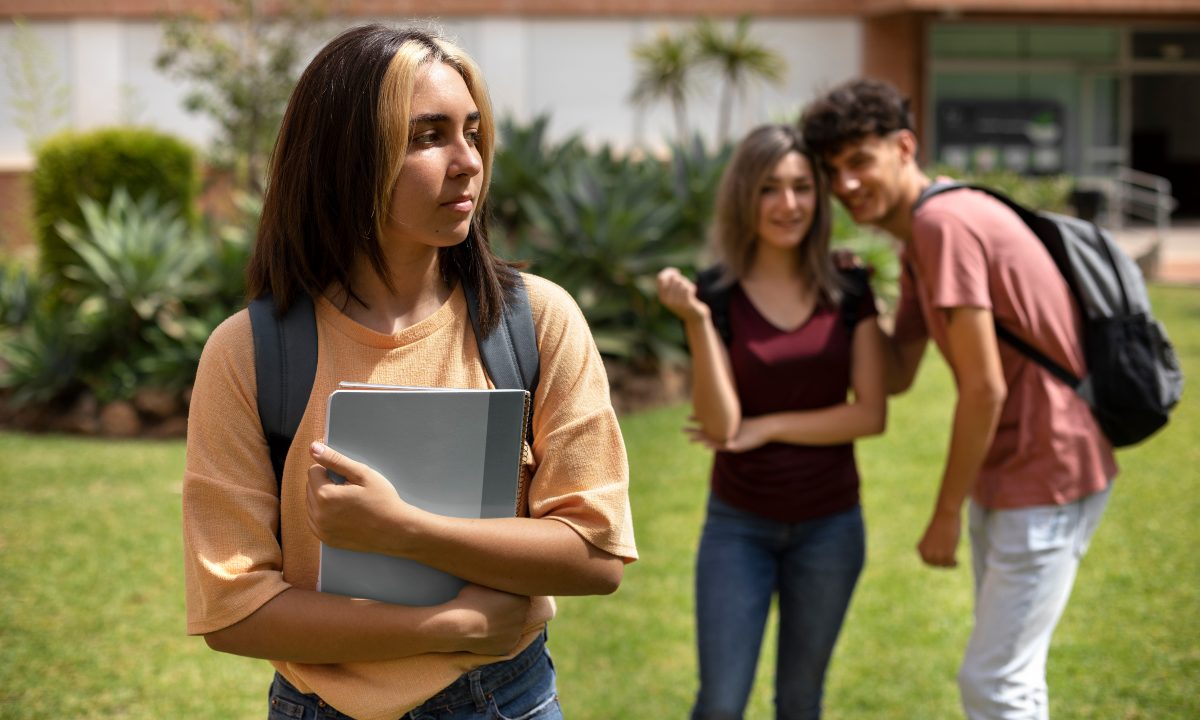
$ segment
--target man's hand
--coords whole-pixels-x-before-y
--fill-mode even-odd
[[[924,562],[930,566],[950,568],[957,567],[956,552],[961,532],[961,518],[959,512],[947,512],[937,511],[932,518],[918,546],[918,550]]]

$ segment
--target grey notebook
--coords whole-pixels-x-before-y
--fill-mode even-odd
[[[407,388],[346,383],[329,395],[326,444],[351,458],[364,462],[388,478],[404,501],[431,512],[460,518],[514,517],[520,493],[520,469],[529,396],[525,390]],[[406,605],[426,606],[451,600],[465,584],[464,580],[408,559],[336,548],[322,544],[318,590]]]

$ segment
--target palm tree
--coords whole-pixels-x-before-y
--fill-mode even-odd
[[[732,109],[735,99],[741,97],[744,85],[748,80],[756,79],[778,84],[782,82],[786,68],[786,62],[781,55],[767,47],[752,40],[749,36],[750,16],[744,15],[739,18],[731,35],[725,36],[711,19],[705,18],[699,21],[694,32],[697,60],[705,65],[716,66],[723,80],[720,98],[717,134],[718,142],[725,143],[728,138]]]
[[[637,105],[646,105],[665,98],[670,102],[674,115],[678,137],[682,140],[688,138],[688,128],[686,114],[686,99],[691,90],[691,73],[696,59],[695,50],[689,37],[676,38],[662,31],[654,40],[634,47],[633,54],[639,66],[639,73],[631,98]]]

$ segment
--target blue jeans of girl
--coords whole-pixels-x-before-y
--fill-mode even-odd
[[[861,508],[795,524],[772,521],[728,505],[710,495],[696,566],[696,612],[700,686],[692,714],[694,720],[741,719],[752,687],[765,626],[773,596],[778,595],[779,623],[775,686],[776,717],[782,720],[819,719],[825,673],[857,579],[865,562],[865,534]]]
[[[554,668],[542,635],[513,659],[479,667],[467,673],[423,704],[402,716],[399,720],[563,720],[556,689]],[[269,694],[269,720],[354,720],[324,702],[317,695],[301,693],[277,672]]]

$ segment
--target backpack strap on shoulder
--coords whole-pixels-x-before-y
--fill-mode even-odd
[[[538,351],[536,333],[526,286],[518,272],[513,269],[518,281],[506,298],[501,320],[489,335],[484,336],[480,328],[477,293],[467,282],[462,283],[469,315],[486,372],[496,387],[504,389],[526,389],[533,397],[540,378],[540,355]],[[526,429],[526,438],[532,443],[532,417]]]
[[[258,409],[278,487],[282,485],[284,462],[308,402],[314,380],[317,362],[317,341],[314,304],[308,295],[300,294],[284,316],[278,316],[271,295],[254,299],[248,305],[253,333]]]
[[[843,281],[842,286],[842,296],[839,308],[839,313],[846,327],[848,334],[852,340],[860,317],[858,310],[869,289],[869,281],[870,271],[865,267],[854,267],[838,271]]]
[[[697,294],[699,299],[708,305],[712,322],[726,346],[730,344],[732,336],[729,314],[729,309],[732,286],[726,279],[724,266],[717,264],[698,273],[696,278]]]

